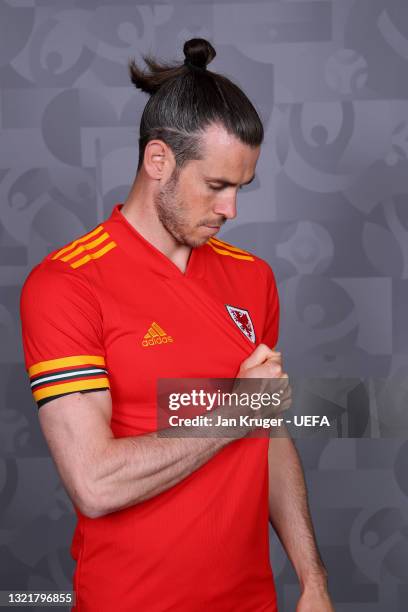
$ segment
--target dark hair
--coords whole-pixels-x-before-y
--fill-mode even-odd
[[[150,55],[142,56],[150,71],[141,70],[136,64],[134,59],[129,60],[129,72],[132,83],[138,88],[151,95],[141,116],[139,143],[139,160],[137,170],[142,166],[146,144],[153,139],[163,140],[173,151],[178,169],[182,167],[187,160],[202,159],[201,134],[211,123],[219,123],[230,133],[249,146],[256,147],[262,143],[264,135],[263,125],[259,116],[253,105],[241,89],[226,77],[214,72],[209,71],[206,67],[216,55],[216,51],[207,40],[200,38],[193,38],[184,43],[183,51],[186,58],[182,64],[173,64],[159,63]]]

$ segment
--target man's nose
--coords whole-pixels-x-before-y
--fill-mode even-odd
[[[236,195],[234,195],[222,199],[222,200],[218,201],[213,211],[217,214],[222,215],[227,219],[234,219],[237,214],[236,199]]]

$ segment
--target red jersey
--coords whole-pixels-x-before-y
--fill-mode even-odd
[[[121,212],[122,204],[116,204],[109,218],[84,235],[46,256],[30,273],[23,286],[20,305],[25,363],[37,407],[61,395],[109,388],[112,398],[112,430],[115,437],[135,436],[156,430],[156,384],[158,378],[235,378],[241,363],[261,341],[273,348],[278,336],[279,302],[274,276],[266,261],[214,237],[205,244],[192,250],[185,273],[136,231]],[[268,437],[234,440],[188,477],[153,498],[91,520],[76,508],[77,522],[71,548],[76,565],[73,577],[77,612],[171,612],[276,612],[276,595],[269,555],[268,520]]]

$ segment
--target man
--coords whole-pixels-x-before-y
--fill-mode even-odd
[[[156,385],[159,378],[284,378],[280,354],[272,350],[277,341],[279,308],[274,276],[266,261],[214,237],[224,222],[235,217],[237,189],[253,180],[263,134],[259,117],[244,93],[228,80],[205,69],[216,52],[206,40],[194,39],[185,43],[186,64],[169,68],[149,59],[150,76],[131,65],[132,82],[151,95],[141,121],[138,173],[126,201],[115,205],[109,218],[81,237],[48,255],[31,273],[22,288],[21,311],[25,359],[42,429],[63,482],[79,516],[70,552],[77,562],[74,579],[78,611],[202,612],[206,610],[244,612],[277,611],[275,587],[269,560],[268,514],[298,574],[302,589],[297,612],[331,612],[325,569],[318,553],[307,506],[305,486],[299,459],[290,439],[200,437],[161,438],[156,431]]]

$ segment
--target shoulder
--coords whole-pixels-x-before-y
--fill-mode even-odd
[[[22,290],[23,294],[31,291],[48,293],[53,292],[58,299],[57,290],[76,292],[81,287],[89,286],[90,273],[91,268],[88,263],[100,261],[105,253],[117,246],[111,238],[104,225],[100,223],[90,231],[76,237],[71,241],[50,252],[33,268],[26,278]]]
[[[275,278],[272,270],[268,262],[249,251],[241,248],[224,240],[217,238],[210,238],[205,246],[208,247],[209,255],[212,259],[217,259],[219,263],[230,271],[235,271],[239,274],[247,274],[252,277],[254,281],[259,277],[262,282],[275,283]]]
[[[66,307],[87,303],[97,306],[97,301],[90,280],[86,274],[72,268],[64,262],[54,258],[50,254],[33,267],[26,277],[21,288],[20,297],[20,309],[32,312],[37,310],[46,313],[61,311]]]
[[[32,300],[36,303],[45,299],[51,299],[54,301],[58,301],[62,294],[73,293],[78,290],[78,286],[87,284],[80,276],[59,262],[54,261],[47,256],[43,260],[32,268],[25,279],[21,291],[21,298],[27,300]]]
[[[57,339],[64,335],[65,341],[68,337],[75,337],[79,332],[84,333],[91,327],[99,335],[103,319],[101,305],[91,285],[86,277],[64,266],[59,262],[50,259],[46,257],[32,269],[26,278],[21,289],[19,301],[20,318],[25,332],[37,334],[37,340],[41,335],[54,334]]]
[[[72,270],[77,270],[80,272],[89,270],[89,264],[101,261],[106,253],[114,249],[117,245],[111,236],[107,228],[109,224],[108,219],[104,223],[100,223],[88,232],[77,237],[73,240],[50,253],[45,259],[54,262],[59,262],[66,268]]]
[[[206,246],[222,259],[225,258],[236,260],[243,262],[253,262],[257,259],[255,255],[232,244],[218,238],[211,238],[207,241]]]

